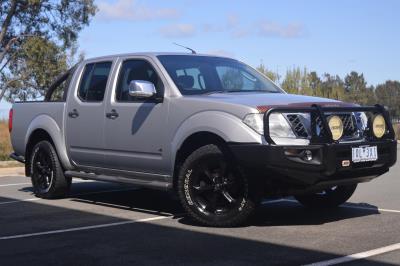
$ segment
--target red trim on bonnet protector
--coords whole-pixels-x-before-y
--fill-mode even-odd
[[[306,107],[310,107],[314,104],[316,104],[322,107],[356,107],[360,105],[342,102],[303,102],[301,103],[292,103],[285,105],[270,105],[256,106],[257,110],[261,113],[267,112],[269,109],[278,107],[282,108],[289,107],[296,107],[301,108]]]

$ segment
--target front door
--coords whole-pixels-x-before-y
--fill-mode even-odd
[[[102,167],[104,162],[104,131],[105,109],[105,94],[109,77],[111,72],[112,61],[106,61],[100,62],[89,63],[85,65],[80,76],[77,89],[68,97],[66,124],[66,138],[69,155],[71,159],[76,165],[83,166],[87,166]]]
[[[151,62],[144,58],[126,58],[120,60],[119,68],[115,85],[110,93],[111,95],[107,102],[106,109],[108,116],[105,121],[105,146],[107,150],[105,154],[105,167],[109,168],[134,172],[157,173],[162,173],[166,170],[162,167],[165,134],[163,131],[167,122],[167,101],[160,102],[155,99],[158,97],[162,97],[164,93],[164,84]],[[128,91],[129,83],[133,80],[143,80],[152,82],[155,86],[157,91],[157,96],[151,99],[135,98],[130,96]]]

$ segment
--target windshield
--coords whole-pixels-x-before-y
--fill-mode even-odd
[[[217,92],[254,92],[283,93],[280,89],[269,80],[250,67],[234,59],[206,56],[172,55],[157,56],[178,88],[183,95],[189,95],[210,93]]]

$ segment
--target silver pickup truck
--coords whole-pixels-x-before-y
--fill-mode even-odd
[[[193,219],[203,224],[214,226],[234,226],[243,223],[254,211],[262,197],[294,196],[304,206],[322,208],[335,207],[347,201],[355,190],[358,183],[369,181],[385,173],[396,161],[396,141],[388,113],[381,105],[364,107],[328,99],[288,94],[267,78],[242,62],[224,57],[169,53],[138,53],[99,57],[82,62],[57,79],[49,89],[43,101],[15,103],[10,112],[10,128],[14,152],[11,157],[26,164],[26,177],[30,175],[36,196],[47,199],[67,196],[73,177],[88,179],[130,183],[140,186],[176,192],[183,207]]]

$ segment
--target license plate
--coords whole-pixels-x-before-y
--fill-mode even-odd
[[[360,147],[352,148],[352,161],[355,163],[359,162],[376,161],[378,158],[377,146],[363,146],[365,147]]]

